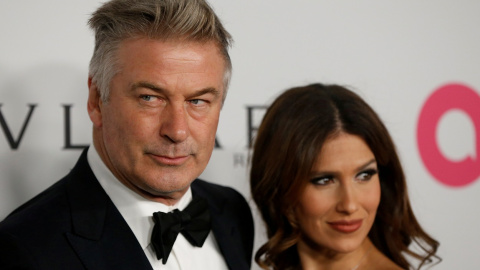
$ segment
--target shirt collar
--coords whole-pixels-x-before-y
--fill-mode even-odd
[[[92,146],[88,148],[87,158],[88,162],[95,176],[103,188],[123,217],[133,232],[143,249],[147,248],[150,242],[151,233],[153,229],[154,223],[152,217],[154,212],[160,211],[163,212],[169,212],[175,209],[184,210],[192,199],[191,187],[175,205],[170,206],[149,200],[141,196],[125,186],[116,178],[103,162],[95,148]]]

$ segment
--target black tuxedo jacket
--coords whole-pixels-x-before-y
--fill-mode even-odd
[[[116,269],[152,269],[149,262],[135,236],[119,212],[96,179],[86,159],[86,151],[84,151],[75,166],[69,174],[49,188],[11,213],[0,225],[0,269],[43,269],[47,270],[62,269]],[[191,184],[193,197],[203,197],[208,201],[212,216],[212,230],[229,268],[233,270],[250,269],[253,245],[253,222],[250,209],[244,198],[233,189],[213,184],[197,179]]]

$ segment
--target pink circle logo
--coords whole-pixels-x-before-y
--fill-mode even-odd
[[[439,88],[428,98],[423,107],[420,114],[417,129],[417,142],[420,155],[423,162],[427,169],[437,180],[446,185],[454,187],[460,187],[465,186],[475,181],[480,175],[480,160],[478,156],[480,153],[480,96],[473,89],[461,84],[449,84]],[[453,109],[457,109],[466,113],[471,119],[475,127],[475,139],[476,151],[474,157],[468,156],[459,161],[452,161],[445,157],[440,151],[436,136],[438,124],[444,114]]]

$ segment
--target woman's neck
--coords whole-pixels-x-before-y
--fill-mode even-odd
[[[298,250],[301,264],[303,269],[312,269],[321,270],[334,269],[361,270],[371,252],[375,248],[372,242],[367,237],[359,247],[349,252],[337,252],[333,250],[322,249],[317,246],[316,248],[303,243],[298,243]]]

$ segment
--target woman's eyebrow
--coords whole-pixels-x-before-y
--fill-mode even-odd
[[[358,167],[357,170],[359,171],[364,169],[372,164],[375,164],[376,163],[376,159],[374,158],[364,164]]]

